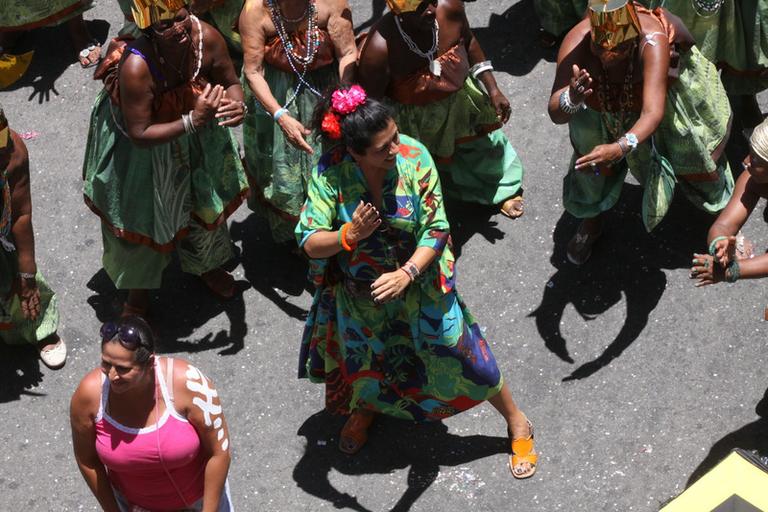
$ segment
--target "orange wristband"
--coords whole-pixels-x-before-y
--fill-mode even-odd
[[[341,244],[344,250],[350,252],[354,250],[357,246],[357,243],[350,244],[347,240],[346,236],[350,223],[345,223],[341,228]]]

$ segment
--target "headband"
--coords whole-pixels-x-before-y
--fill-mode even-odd
[[[132,0],[132,4],[131,9],[134,20],[139,29],[145,29],[157,22],[170,20],[174,19],[178,11],[188,5],[188,0]]]
[[[589,16],[591,28],[591,37],[593,42],[602,48],[608,50],[612,49],[624,42],[638,37],[641,32],[641,26],[632,0],[590,0],[589,7]]]

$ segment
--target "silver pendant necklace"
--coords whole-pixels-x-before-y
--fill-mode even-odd
[[[439,34],[439,24],[435,18],[433,33],[433,41],[431,49],[426,52],[422,51],[402,28],[400,21],[398,16],[394,16],[395,23],[401,36],[406,44],[412,52],[427,60],[429,63],[429,70],[431,74],[437,77],[441,77],[442,68],[440,63],[435,57],[438,48]]]

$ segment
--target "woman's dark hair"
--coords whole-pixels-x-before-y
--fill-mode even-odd
[[[346,115],[336,113],[341,127],[341,140],[330,139],[321,127],[324,116],[331,108],[331,95],[336,89],[347,90],[351,86],[335,86],[327,90],[316,106],[313,114],[312,125],[318,136],[330,143],[342,143],[347,147],[358,153],[362,154],[370,147],[373,136],[387,128],[389,122],[392,117],[392,112],[390,108],[377,100],[368,97],[364,103],[358,106],[355,111]]]
[[[135,353],[135,362],[140,365],[146,365],[149,361],[155,350],[155,339],[151,328],[145,320],[137,316],[126,316],[113,323],[109,323],[102,325],[102,347],[105,343],[114,342],[118,343],[126,349]]]

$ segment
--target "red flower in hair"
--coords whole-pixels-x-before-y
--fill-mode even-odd
[[[337,140],[341,138],[341,127],[337,115],[330,111],[329,111],[324,114],[321,124],[321,129],[330,139]]]

